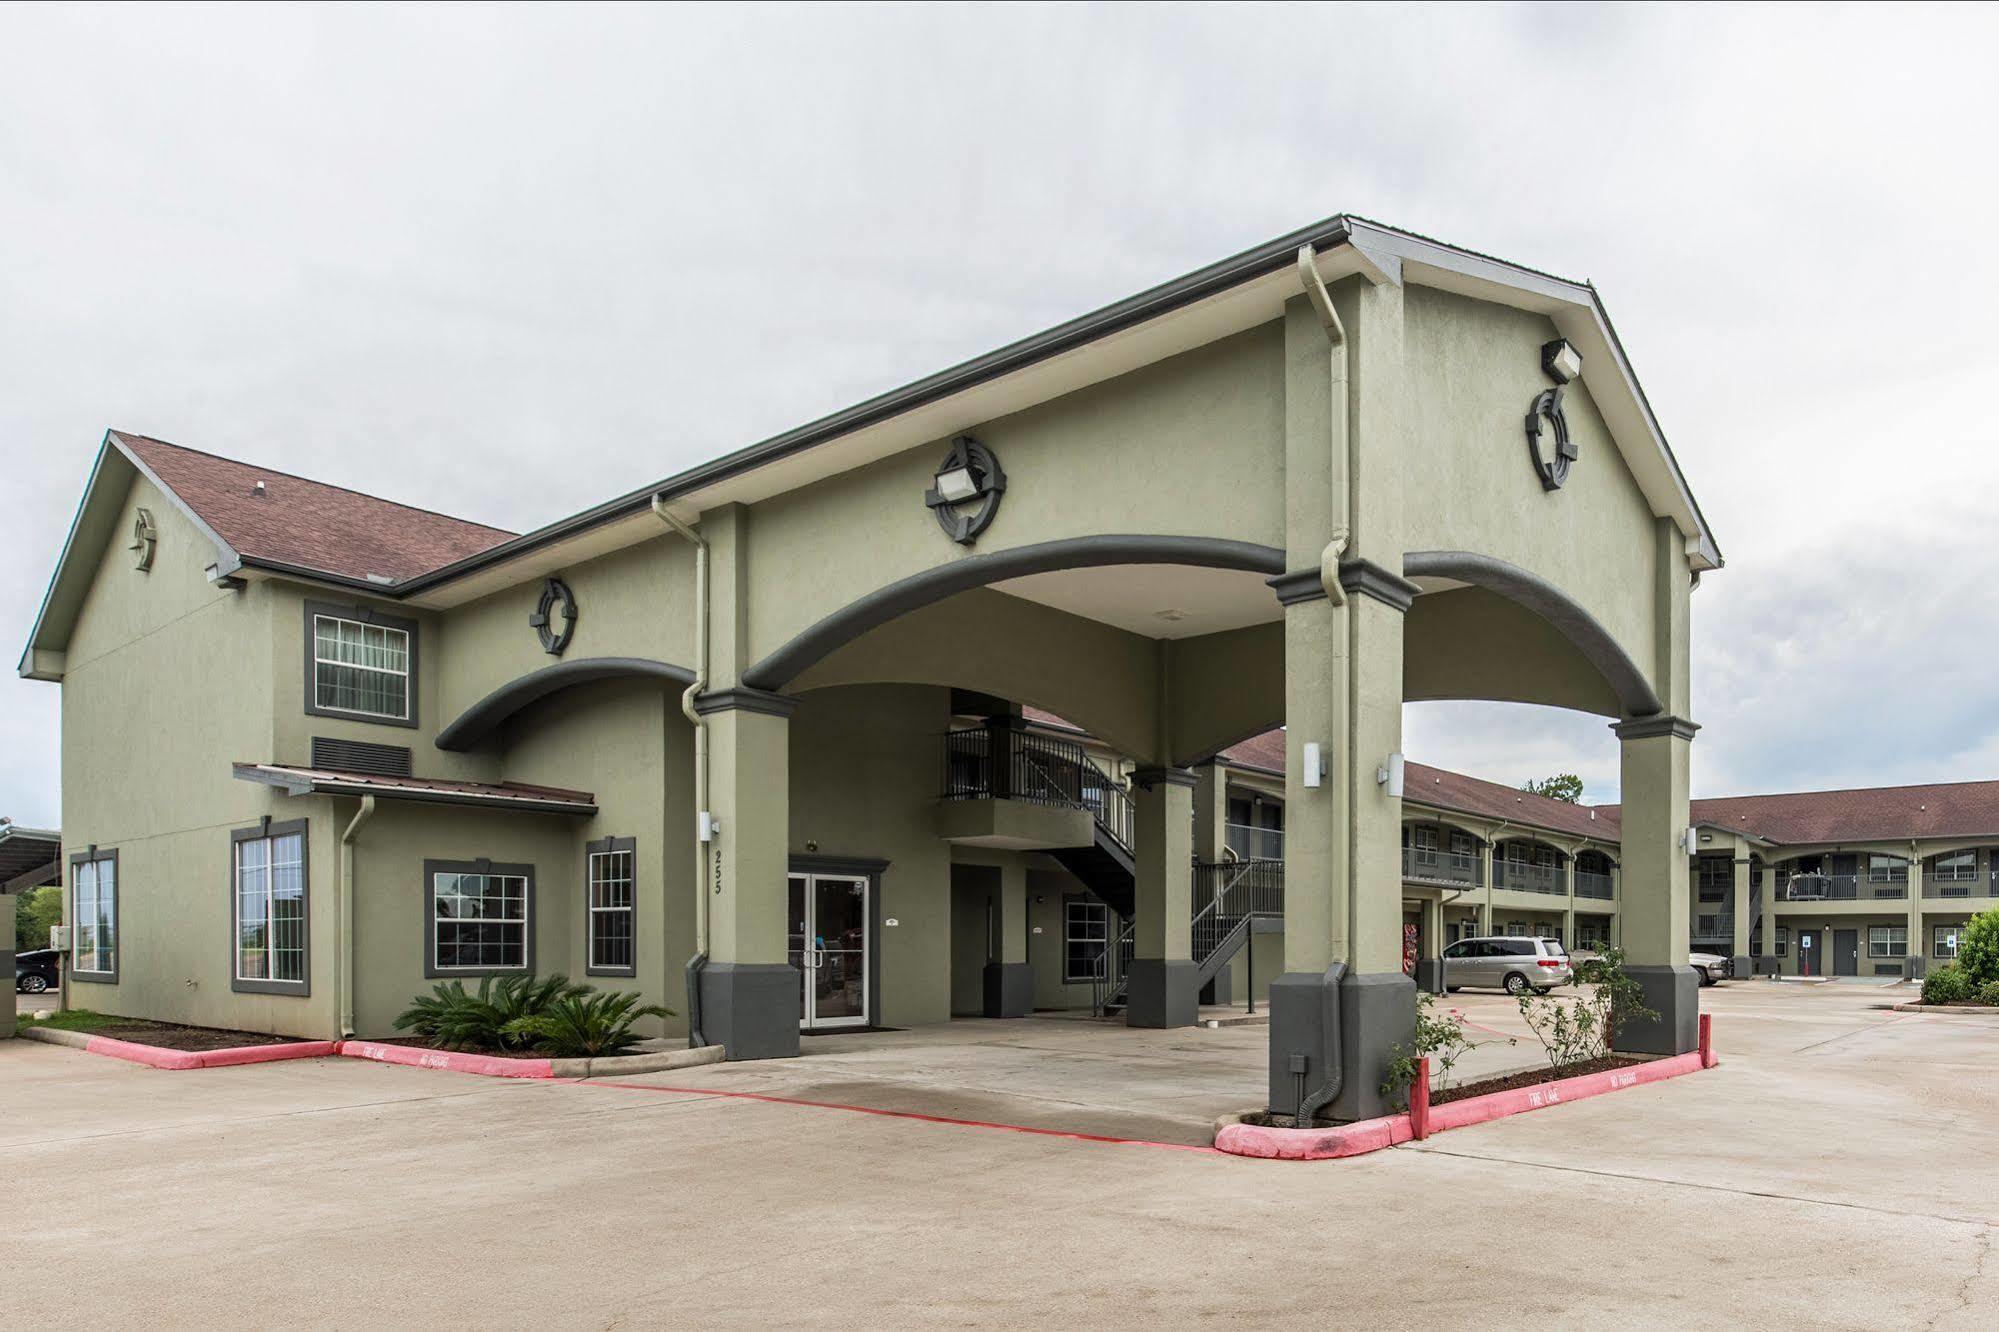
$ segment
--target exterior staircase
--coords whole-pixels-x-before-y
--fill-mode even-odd
[[[1092,840],[1087,844],[1046,850],[1125,923],[1096,959],[1091,982],[1093,1012],[1101,1016],[1124,1012],[1135,937],[1135,881],[1134,809],[1129,792],[1094,763],[1079,744],[1006,725],[995,724],[949,732],[945,738],[945,799],[1009,799],[1084,810],[1091,814]],[[1258,920],[1283,918],[1283,860],[1233,860],[1197,867],[1191,950],[1203,988],[1243,949]]]

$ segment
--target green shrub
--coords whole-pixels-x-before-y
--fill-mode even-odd
[[[1971,997],[1974,988],[1968,975],[1959,965],[1951,964],[1932,970],[1924,979],[1921,996],[1922,1002],[1926,1004],[1943,1004],[1963,1002]]]
[[[1623,951],[1607,945],[1590,967],[1588,987],[1571,996],[1537,994],[1531,989],[1516,997],[1522,1021],[1543,1046],[1552,1069],[1605,1057],[1614,1052],[1616,1031],[1632,1023],[1656,1019],[1658,1015],[1645,1004],[1643,987],[1623,970]]]
[[[1999,980],[1999,907],[1981,913],[1970,920],[1960,938],[1956,963],[1976,986]]]
[[[514,1050],[523,1044],[522,1038],[508,1029],[514,1023],[541,1015],[557,1003],[589,993],[589,987],[559,974],[541,978],[525,975],[482,979],[476,992],[468,992],[462,981],[439,982],[430,995],[418,998],[395,1022],[395,1027],[447,1049]]]
[[[1383,1096],[1393,1099],[1405,1092],[1415,1079],[1418,1057],[1430,1058],[1433,1084],[1443,1083],[1458,1060],[1467,1052],[1489,1042],[1475,1042],[1465,1033],[1465,1018],[1454,1008],[1439,1017],[1435,996],[1424,991],[1418,995],[1417,1016],[1413,1042],[1408,1046],[1398,1045],[1393,1051],[1380,1089]],[[1516,1043],[1513,1037],[1504,1037],[1508,1045]]]
[[[671,1016],[671,1010],[657,1004],[640,1005],[640,996],[632,991],[562,996],[538,1013],[517,1018],[506,1026],[509,1038],[530,1044],[540,1053],[556,1058],[590,1058],[620,1054],[640,1039],[630,1028],[639,1018]]]
[[[1999,1007],[1999,981],[1991,981],[1979,986],[1975,996],[1976,1001],[1979,1005],[1991,1007]]]

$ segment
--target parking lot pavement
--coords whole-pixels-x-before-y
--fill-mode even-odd
[[[1276,1163],[691,1093],[845,1083],[853,1099],[980,1106],[978,1118],[1086,1125],[1177,1123],[1217,1096],[1239,1102],[1247,1050],[1204,1039],[1259,1029],[1119,1035],[1077,1024],[1074,1036],[997,1032],[991,1023],[812,1043],[800,1061],[697,1069],[628,1080],[633,1086],[510,1082],[335,1059],[185,1073],[161,1072],[31,1042],[0,1042],[0,1173],[11,1197],[44,1199],[40,1223],[9,1251],[9,1324],[61,1323],[86,1299],[93,1322],[193,1325],[733,1326],[1287,1323],[1493,1326],[1496,1306],[1642,1326],[1779,1321],[1809,1326],[1987,1328],[1999,1320],[1999,1263],[1989,1260],[1999,1201],[1999,1020],[1890,1014],[1891,992],[1744,983],[1706,992],[1724,1063],[1715,1071],[1481,1126],[1349,1162]],[[1459,995],[1468,1017],[1503,1029],[1508,1000]]]

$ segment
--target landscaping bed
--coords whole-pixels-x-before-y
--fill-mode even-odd
[[[299,1038],[183,1025],[105,1015],[82,1009],[57,1013],[46,1019],[22,1019],[21,1027],[86,1033],[128,1043],[176,1051],[202,1052],[297,1043]]]
[[[1542,1067],[1455,1085],[1430,1092],[1430,1104],[1439,1105],[1497,1092],[1507,1091],[1604,1072],[1608,1072],[1647,1062],[1646,1056],[1611,1055],[1556,1067]]]

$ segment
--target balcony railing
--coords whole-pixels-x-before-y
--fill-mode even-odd
[[[1925,875],[1924,892],[1926,897],[1960,898],[1991,892],[1984,886],[1988,881],[1999,887],[1999,870],[1994,870],[1989,878],[1978,873],[1944,872],[1933,870]]]
[[[1130,795],[1090,760],[1081,746],[1066,740],[1004,727],[978,727],[949,732],[944,737],[945,768],[944,789],[945,799],[1014,799],[1086,810],[1127,852],[1134,846],[1134,811]]]
[[[1908,895],[1907,881],[1879,880],[1860,874],[1802,874],[1792,876],[1779,887],[1778,901],[1811,901],[1905,900]]]
[[[1284,852],[1284,833],[1282,829],[1232,823],[1225,824],[1225,845],[1244,861],[1282,861]]]
[[[1419,847],[1407,846],[1402,849],[1402,870],[1405,881],[1454,885],[1479,886],[1483,881],[1482,857],[1475,854],[1453,853]]]
[[[1608,900],[1614,896],[1611,875],[1601,872],[1576,869],[1574,873],[1574,895],[1578,897],[1587,897]]]
[[[1566,894],[1563,870],[1558,866],[1534,865],[1495,859],[1493,887],[1503,889],[1557,895]]]

